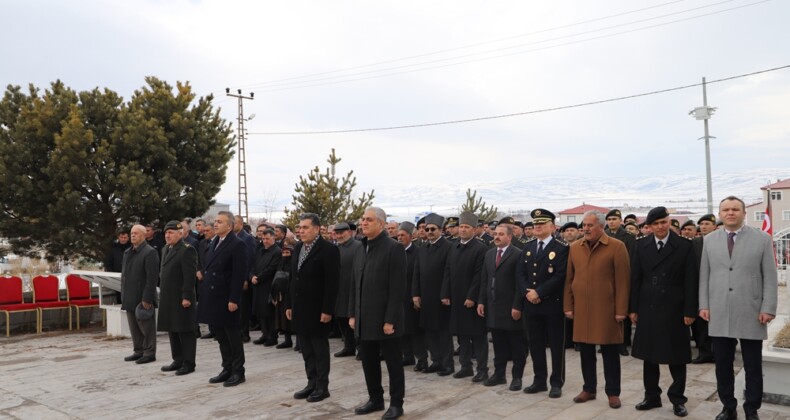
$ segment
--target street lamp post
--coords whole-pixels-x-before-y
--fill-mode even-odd
[[[703,94],[703,106],[697,107],[688,114],[699,120],[703,120],[704,124],[704,137],[699,139],[704,139],[705,143],[706,171],[707,197],[707,213],[713,213],[712,185],[711,170],[710,147],[710,139],[715,137],[709,135],[709,125],[708,121],[718,108],[707,106],[706,80],[703,76],[702,80]]]

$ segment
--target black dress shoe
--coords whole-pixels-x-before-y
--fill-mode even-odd
[[[173,361],[170,365],[162,366],[161,371],[165,372],[169,372],[178,370],[182,365],[183,364]]]
[[[626,346],[624,345],[620,345],[619,348],[619,354],[622,356],[628,356],[629,354],[629,353]]]
[[[308,385],[303,389],[294,393],[294,398],[297,399],[305,399],[311,395],[315,389],[314,387]]]
[[[306,399],[307,402],[318,402],[330,397],[330,393],[326,389],[320,390],[322,389],[315,389]]]
[[[400,417],[404,414],[403,408],[402,407],[390,406],[385,413],[381,418],[383,420],[387,420],[396,419]]]
[[[548,389],[546,385],[542,385],[533,383],[529,386],[525,388],[524,388],[523,392],[529,394],[534,394],[540,392],[547,391]]]
[[[363,415],[371,413],[376,411],[380,411],[384,410],[384,401],[376,401],[368,400],[366,403],[359,407],[355,408],[354,412],[357,415]]]
[[[686,417],[688,414],[688,412],[684,405],[685,404],[677,404],[673,405],[673,412],[676,416],[681,417]],[[747,415],[747,420],[748,420],[748,416]]]
[[[503,376],[497,376],[495,375],[488,378],[488,379],[483,382],[484,386],[491,386],[502,385],[507,384],[506,378]]]
[[[144,355],[135,353],[136,354],[133,354],[124,358],[124,361],[131,362],[131,361],[135,361],[143,357],[143,356]]]
[[[443,368],[438,371],[437,374],[439,376],[447,376],[452,374],[455,372],[454,368],[450,367],[446,367],[448,368]]]
[[[406,367],[407,366],[411,366],[415,365],[415,361],[412,359],[408,360],[403,360],[402,362],[402,366]]]
[[[699,364],[714,363],[715,361],[713,356],[711,355],[699,355],[699,356],[691,361],[692,364]]]
[[[439,365],[434,363],[426,367],[421,371],[424,373],[434,373],[439,371],[440,370],[440,366]]]
[[[202,339],[210,339],[214,338],[214,334],[210,332],[205,334],[200,337]]]
[[[724,408],[715,418],[715,420],[736,420],[737,418],[737,411],[735,410],[731,410]]]
[[[472,382],[477,383],[486,381],[489,377],[488,372],[484,371],[480,371],[473,377]]]
[[[662,407],[662,402],[659,400],[653,400],[645,399],[639,403],[635,406],[636,410],[642,411]]]
[[[276,339],[268,339],[263,343],[264,347],[269,347],[276,346],[278,343]]]
[[[510,387],[509,385],[509,390],[514,391],[520,391],[522,388],[522,379],[520,378],[514,378],[511,382]]]
[[[194,372],[195,371],[195,367],[191,366],[187,366],[185,365],[176,370],[175,375],[178,376],[186,375]]]
[[[148,363],[153,362],[156,360],[155,356],[144,356],[135,361],[136,364],[144,364]]]
[[[242,341],[243,343],[247,343],[251,341],[251,339],[249,335],[242,335]]]
[[[462,368],[457,372],[453,375],[453,377],[458,379],[463,378],[474,376],[474,372],[472,368],[468,367],[469,368]]]
[[[549,392],[549,398],[559,398],[562,396],[562,392],[561,387],[558,387],[552,386]]]
[[[334,357],[340,358],[345,357],[355,356],[357,352],[353,349],[343,349],[339,351],[335,353],[334,352]]]
[[[214,384],[224,382],[231,377],[231,372],[227,370],[222,370],[220,374],[216,376],[209,379],[209,383]]]
[[[253,344],[258,345],[263,345],[267,340],[264,338],[266,337],[261,337],[257,339],[252,341]]]
[[[414,368],[412,369],[416,372],[421,372],[425,370],[428,366],[427,362],[425,361],[418,361]]]
[[[278,349],[291,348],[293,345],[291,341],[283,341],[285,342],[276,345],[275,348]]]
[[[754,413],[746,413],[746,420],[759,420],[759,417],[757,413],[756,412]]]
[[[224,380],[223,386],[226,387],[232,387],[240,384],[245,382],[245,378],[244,374],[237,374],[233,373],[225,382]]]

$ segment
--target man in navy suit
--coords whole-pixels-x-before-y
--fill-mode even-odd
[[[249,272],[245,244],[233,234],[234,219],[232,213],[223,211],[215,218],[214,225],[216,236],[210,243],[203,266],[203,277],[200,287],[200,303],[198,307],[198,322],[207,324],[219,343],[223,369],[220,374],[210,379],[210,384],[223,382],[226,387],[237,385],[245,381],[244,370],[245,357],[240,330],[240,317],[239,306],[243,284]]]

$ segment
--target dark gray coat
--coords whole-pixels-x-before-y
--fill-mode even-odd
[[[156,289],[159,278],[159,258],[156,250],[145,242],[136,248],[130,247],[124,253],[121,280],[122,306],[120,308],[126,311],[134,311],[138,304],[143,301],[157,305]]]
[[[522,322],[512,319],[512,309],[521,310],[522,302],[521,297],[517,294],[516,270],[521,250],[511,244],[504,252],[499,267],[495,265],[497,251],[496,247],[488,250],[485,256],[484,264],[481,276],[481,285],[478,303],[485,306],[485,314],[486,324],[489,328],[512,331],[522,331]]]
[[[361,274],[353,284],[350,303],[354,309],[352,314],[356,318],[355,335],[361,340],[380,340],[396,338],[404,334],[404,323],[403,300],[405,295],[406,277],[406,255],[402,245],[388,236],[387,230],[383,230],[377,237],[371,240],[365,238],[360,242],[363,249],[367,249]],[[383,329],[385,323],[394,324],[394,334],[385,336]]]
[[[166,244],[162,251],[162,259],[160,271],[160,301],[157,331],[180,332],[187,332],[194,331],[196,323],[196,312],[195,273],[197,269],[197,252],[195,248],[184,241],[180,241],[172,248]],[[182,306],[182,299],[190,300],[191,304],[187,309]]]
[[[407,271],[406,278],[406,292],[404,298],[404,306],[405,334],[423,333],[419,325],[419,317],[420,313],[414,306],[411,294],[413,280],[415,260],[418,247],[413,241],[406,250],[407,263],[406,267]]]
[[[282,251],[276,243],[267,249],[261,246],[256,249],[256,254],[251,276],[256,276],[258,283],[256,284],[249,283],[253,293],[253,305],[256,309],[256,313],[270,315],[272,311],[271,302],[271,292],[274,276],[280,263]]]
[[[338,288],[335,315],[337,317],[349,318],[353,312],[353,307],[350,303],[352,289],[360,274],[364,263],[365,251],[361,242],[352,238],[342,244],[337,245],[340,253],[340,273],[338,283]]]
[[[487,247],[481,240],[474,238],[464,245],[458,242],[453,245],[448,254],[442,289],[442,299],[450,299],[451,304],[450,333],[456,335],[474,335],[485,334],[486,330],[485,319],[477,315],[477,302],[479,298],[481,277]],[[467,308],[463,303],[468,299],[474,302],[472,308]]]
[[[447,256],[453,243],[441,236],[435,244],[426,243],[417,249],[412,288],[412,297],[421,297],[420,326],[427,330],[439,330],[449,328],[450,311],[448,307],[441,304],[440,296]]]

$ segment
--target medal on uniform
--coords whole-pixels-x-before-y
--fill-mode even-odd
[[[549,259],[552,260],[555,258],[556,254],[554,251],[551,251],[548,255]]]
[[[554,270],[552,266],[550,265],[548,268],[548,273],[553,273]]]

